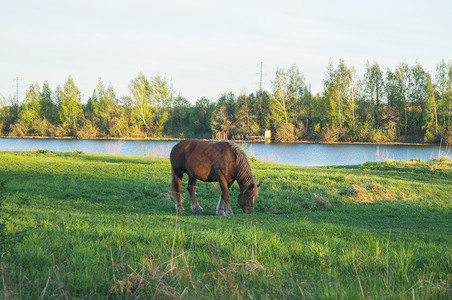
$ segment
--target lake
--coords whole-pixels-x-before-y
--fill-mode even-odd
[[[425,145],[372,145],[350,144],[317,144],[295,143],[288,144],[282,143],[246,143],[241,145],[248,155],[264,161],[301,166],[319,166],[352,165],[360,164],[369,161],[384,161],[388,159],[399,160],[421,159],[428,160],[438,158],[439,152],[439,146]],[[19,151],[37,150],[70,151],[80,150],[86,153],[101,154],[108,154],[128,156],[145,156],[168,157],[171,149],[178,141],[128,141],[109,140],[43,139],[18,139],[0,138],[0,151],[12,150]],[[442,153],[442,155],[449,155],[449,153]]]

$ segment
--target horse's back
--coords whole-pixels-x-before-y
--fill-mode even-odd
[[[185,169],[185,165],[187,160],[193,155],[198,147],[204,148],[211,144],[196,140],[183,140],[176,144],[172,149],[170,153],[170,159],[173,170],[181,169]]]

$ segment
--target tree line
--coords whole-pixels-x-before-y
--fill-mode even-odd
[[[215,101],[201,97],[194,105],[181,95],[176,94],[170,81],[159,75],[148,77],[140,74],[129,83],[129,96],[117,97],[111,84],[107,85],[100,78],[92,95],[85,104],[81,102],[81,92],[70,76],[63,86],[58,86],[54,92],[46,81],[42,86],[31,84],[27,89],[25,98],[20,105],[10,99],[11,104],[0,109],[0,131],[3,136],[23,137],[28,136],[93,138],[103,137],[134,138],[152,137],[233,139],[250,140],[263,136],[264,130],[271,130],[275,140],[285,142],[304,140],[335,142],[437,142],[452,143],[452,62],[441,61],[437,66],[434,78],[418,63],[412,66],[402,63],[394,70],[383,71],[378,63],[366,64],[363,76],[359,77],[354,69],[342,60],[336,65],[330,62],[325,74],[322,93],[312,94],[298,65],[277,69],[269,91],[236,95],[231,92],[225,93]]]

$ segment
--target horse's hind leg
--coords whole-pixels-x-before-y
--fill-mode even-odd
[[[176,202],[176,210],[178,211],[182,211],[184,210],[182,204],[181,197],[182,177],[178,177],[173,171],[172,173],[172,195]]]
[[[224,203],[225,203],[223,199],[223,193],[220,194],[220,195],[218,204],[216,210],[217,215],[221,216],[225,216],[227,215],[224,210]],[[231,188],[232,183],[229,183],[228,185],[228,189],[229,191],[230,186]]]
[[[191,208],[193,212],[202,212],[203,210],[203,209],[199,204],[196,195],[195,190],[197,179],[193,177],[190,177],[188,183],[187,189],[189,193],[191,200]]]
[[[216,210],[216,214],[220,216],[224,216],[226,215],[224,209],[224,203],[223,198],[221,193],[219,199],[219,200]]]
[[[233,213],[230,202],[229,188],[232,184],[233,183],[227,184],[226,181],[220,181],[220,186],[222,191],[221,196],[222,199],[219,201],[223,201],[226,205],[226,215],[233,215]],[[220,202],[219,205],[220,207]]]

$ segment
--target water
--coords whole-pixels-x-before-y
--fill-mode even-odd
[[[240,144],[248,155],[264,161],[301,166],[319,166],[352,165],[360,164],[369,161],[384,161],[388,159],[399,160],[406,160],[415,159],[430,160],[438,157],[439,146],[407,145],[378,145],[322,144],[283,144],[273,143],[269,144],[257,143]],[[39,139],[14,139],[0,138],[0,151],[11,150],[21,151],[34,150],[73,151],[78,150],[86,153],[119,155],[128,156],[147,156],[168,157],[172,148],[178,141],[123,141],[101,140],[79,140]]]

